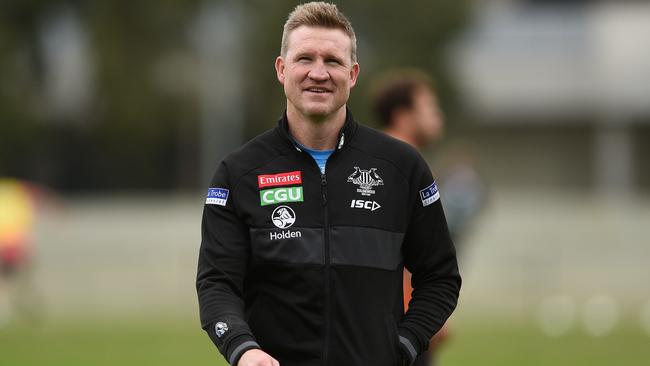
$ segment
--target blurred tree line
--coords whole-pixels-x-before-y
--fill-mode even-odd
[[[199,179],[200,126],[198,57],[192,41],[192,33],[203,2],[198,0],[84,1],[5,0],[0,5],[0,176],[16,176],[36,181],[60,190],[71,192],[94,190],[193,190],[207,184]],[[409,66],[422,68],[433,76],[447,114],[452,116],[456,107],[452,85],[447,78],[444,55],[445,47],[469,17],[469,1],[356,0],[336,2],[352,22],[358,37],[361,77],[352,94],[350,105],[357,119],[374,126],[368,95],[373,76],[390,68]],[[250,138],[273,125],[284,109],[284,96],[275,76],[273,62],[279,51],[282,27],[287,15],[299,1],[280,0],[276,1],[251,0],[242,2],[245,24],[241,27],[244,57],[242,61],[244,136]],[[71,101],[61,92],[75,96]]]

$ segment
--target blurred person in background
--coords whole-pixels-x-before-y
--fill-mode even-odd
[[[387,72],[379,77],[373,87],[373,97],[372,104],[375,112],[386,133],[392,137],[404,141],[420,151],[430,146],[442,138],[444,130],[444,120],[430,77],[420,69],[400,69]]]
[[[8,178],[0,178],[0,327],[9,323],[17,312],[26,310],[25,297],[26,288],[20,288],[26,285],[25,279],[29,264],[36,206],[35,194],[33,188],[26,183],[19,180]]]
[[[420,151],[432,147],[441,141],[444,135],[445,125],[444,115],[440,107],[432,80],[427,74],[417,68],[391,70],[379,77],[372,87],[372,105],[376,115],[387,134],[409,144]],[[440,164],[440,185],[445,191],[445,212],[448,225],[457,248],[462,246],[462,242],[472,223],[486,204],[488,193],[485,181],[475,168],[475,164],[469,149],[464,146],[456,146],[447,151]]]
[[[276,127],[259,136],[222,160],[213,178],[204,207],[197,279],[201,326],[231,365],[246,366],[368,366],[410,366],[455,309],[461,283],[456,257],[435,182],[424,160],[412,147],[355,122],[346,104],[359,72],[354,31],[346,17],[332,4],[313,2],[296,7],[285,24],[281,52],[276,61],[276,72],[287,99],[286,111]],[[403,307],[402,271],[405,265],[413,272],[414,293],[407,313]]]
[[[444,117],[439,105],[432,81],[426,73],[417,69],[401,69],[390,71],[379,77],[373,87],[372,104],[374,111],[384,128],[384,132],[393,137],[409,144],[420,151],[441,140],[444,130]],[[473,197],[483,194],[464,183],[474,170],[468,166],[462,166],[462,176],[455,173],[456,168],[452,169],[453,175],[441,178],[443,191],[445,195],[445,208],[448,224],[453,238],[456,245],[462,228],[477,211],[477,206],[468,207],[465,198],[456,196],[459,188]],[[428,351],[419,356],[414,365],[420,366],[431,365],[435,363],[435,354],[441,343],[449,337],[449,327],[447,322],[443,327],[431,340]],[[411,275],[406,268],[403,275],[404,298],[404,306],[407,310],[412,296]],[[448,198],[447,190],[455,194]],[[451,213],[447,213],[448,207],[452,208]]]

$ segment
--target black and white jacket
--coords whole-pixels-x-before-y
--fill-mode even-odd
[[[311,156],[299,148],[289,133],[286,114],[275,128],[255,138],[224,159],[219,165],[210,186],[203,213],[201,242],[196,285],[199,298],[201,325],[230,364],[235,366],[245,350],[260,348],[278,360],[282,366],[408,366],[427,346],[430,338],[439,330],[456,306],[461,284],[454,247],[449,234],[437,187],[425,161],[408,145],[355,122],[348,111],[345,124],[339,134],[338,147],[330,157],[323,175]],[[405,266],[412,274],[413,295],[408,310],[404,314],[402,273]]]

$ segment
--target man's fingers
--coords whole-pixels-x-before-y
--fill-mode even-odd
[[[259,364],[261,366],[279,366],[279,362],[278,361],[274,359],[269,357],[270,358],[264,361]]]
[[[259,349],[252,349],[245,352],[240,359],[237,366],[280,366],[279,362],[269,355],[263,351]]]

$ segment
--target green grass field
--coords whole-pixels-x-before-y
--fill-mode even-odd
[[[113,321],[98,321],[71,323],[49,323],[43,327],[11,326],[0,330],[0,364],[4,366],[21,366],[42,365],[63,366],[118,365],[123,366],[164,365],[226,365],[208,339],[198,327],[195,320],[161,320]],[[650,337],[644,334],[634,326],[622,327],[610,335],[598,338],[587,337],[579,330],[558,338],[545,337],[537,328],[520,324],[479,324],[461,321],[454,323],[453,337],[442,352],[440,365],[449,366],[506,366],[613,365],[647,365],[650,361]]]
[[[588,336],[578,328],[567,334],[556,338],[546,336],[536,327],[529,324],[476,324],[462,323],[455,328],[456,333],[442,353],[440,364],[446,366],[467,366],[471,365],[492,366],[558,366],[562,365],[571,366],[587,365],[592,366],[606,365],[627,366],[646,365],[650,364],[650,336],[646,335],[639,327],[631,324],[619,327],[609,335],[595,338]]]

